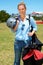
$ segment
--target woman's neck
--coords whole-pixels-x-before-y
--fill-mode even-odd
[[[24,21],[25,17],[25,15],[21,15],[23,16],[20,16],[22,21]]]

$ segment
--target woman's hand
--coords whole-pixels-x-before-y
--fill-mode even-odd
[[[32,35],[36,32],[34,31],[28,33],[29,36],[34,36]]]

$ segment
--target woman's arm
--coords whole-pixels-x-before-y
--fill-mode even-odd
[[[15,32],[17,30],[19,23],[18,19],[17,22],[17,23],[15,27],[13,28]]]
[[[35,20],[31,17],[30,20],[30,24],[33,28],[32,32],[29,32],[28,35],[31,36],[37,31],[37,25]]]

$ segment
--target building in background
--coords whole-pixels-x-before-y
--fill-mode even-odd
[[[32,12],[32,16],[36,16],[39,17],[43,16],[43,12]]]

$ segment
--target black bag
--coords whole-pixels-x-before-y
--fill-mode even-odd
[[[43,43],[42,45],[42,43],[38,38],[35,33],[32,37],[32,39],[31,44],[27,46],[27,47],[23,49],[22,55],[22,59],[30,50],[31,49],[36,49],[40,51],[41,51]],[[36,61],[34,58],[34,56],[32,56],[28,59],[27,60],[23,60],[23,65],[42,65],[43,63],[43,59]],[[31,26],[32,27],[31,32],[33,29],[33,27]],[[30,18],[30,16],[28,17]],[[30,23],[30,19],[29,20]]]
[[[43,63],[43,59],[36,61],[34,58],[34,56],[31,56],[30,58],[24,61],[23,60],[23,65],[42,65]]]
[[[28,52],[32,49],[36,49],[40,51],[41,51],[43,43],[39,40],[37,36],[34,34],[32,37],[32,44],[29,46],[23,49],[22,55],[22,59],[27,53],[28,55]],[[31,56],[29,59],[25,60],[21,59],[23,60],[23,65],[42,65],[43,63],[43,58],[39,60],[35,60],[34,57],[35,56]],[[35,46],[35,44],[36,44],[36,45]],[[38,45],[37,46],[37,44],[38,44]]]

